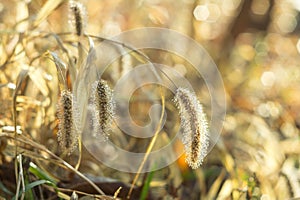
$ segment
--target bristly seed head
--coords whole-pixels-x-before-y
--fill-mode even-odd
[[[202,163],[204,158],[207,154],[208,142],[208,127],[205,112],[204,114],[202,106],[196,96],[196,95],[187,89],[182,88],[178,88],[176,91],[174,100],[179,111],[180,118],[183,131],[183,144],[184,144],[187,157],[186,156],[186,161],[190,167],[194,169],[198,168]]]
[[[79,2],[71,0],[69,3],[69,7],[70,11],[69,18],[71,20],[69,20],[73,27],[75,27],[76,31],[76,34],[79,36],[83,35],[84,31],[84,29],[86,22],[86,11],[84,6]]]
[[[100,80],[100,81],[96,81],[92,86],[92,107],[93,107],[95,111],[93,114],[93,122],[94,126],[93,135],[96,136],[101,136],[105,139],[109,136],[109,132],[111,128],[112,123],[114,116],[115,102],[114,104],[112,91],[105,80]]]
[[[57,110],[59,122],[58,129],[59,127],[58,137],[58,141],[60,146],[63,152],[64,151],[68,153],[66,154],[71,154],[77,145],[77,141],[78,137],[74,122],[73,107],[73,96],[71,92],[67,90],[64,90],[61,92],[61,96],[58,103],[58,108]]]

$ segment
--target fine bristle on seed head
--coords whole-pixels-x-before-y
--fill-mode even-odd
[[[72,25],[72,27],[75,27],[76,33],[79,37],[80,36],[84,34],[84,30],[87,19],[86,21],[86,11],[84,6],[79,2],[71,0],[69,3],[69,10],[70,8],[69,19],[71,20],[69,20]]]
[[[114,115],[115,104],[113,100],[113,94],[111,89],[108,85],[106,81],[102,80],[100,80],[95,82],[92,86],[92,105],[91,105],[95,111],[94,111],[92,119],[93,121],[92,123],[94,127],[93,134],[95,136],[100,136],[105,139],[109,136],[109,132],[113,121]]]
[[[77,142],[78,138],[77,133],[74,122],[73,105],[73,95],[70,91],[66,90],[61,91],[61,96],[59,100],[58,105],[57,113],[59,121],[58,127],[59,129],[58,136],[58,140],[60,147],[62,151],[68,153],[66,154],[71,154],[77,146]]]
[[[207,153],[208,143],[208,127],[205,113],[204,112],[202,106],[194,93],[193,93],[187,89],[183,88],[178,88],[176,91],[174,100],[179,111],[183,133],[183,144],[184,144],[187,157],[186,156],[186,161],[191,168],[196,169],[202,164],[203,160]]]

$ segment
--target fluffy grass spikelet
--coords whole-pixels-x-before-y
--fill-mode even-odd
[[[108,85],[106,81],[102,80],[100,80],[93,83],[92,88],[92,105],[93,111],[94,109],[92,120],[93,118],[93,128],[94,126],[93,135],[96,136],[101,136],[105,139],[109,136],[109,132],[111,129],[111,125],[113,121],[114,115],[115,104],[113,100],[113,93],[111,89]]]
[[[79,36],[83,35],[84,31],[84,29],[86,22],[86,11],[84,6],[79,2],[71,0],[69,4],[70,13],[69,14],[69,20],[72,25],[72,27],[75,27],[76,33]]]
[[[78,138],[77,133],[74,122],[73,105],[74,105],[73,100],[73,95],[70,91],[66,90],[61,91],[61,96],[58,103],[57,109],[57,113],[59,121],[58,128],[59,128],[58,135],[58,141],[62,151],[68,153],[66,154],[71,154],[77,145],[77,142]]]
[[[196,169],[202,164],[203,160],[207,153],[208,143],[208,127],[205,113],[204,112],[202,106],[194,93],[193,93],[187,89],[183,88],[178,88],[176,91],[174,100],[179,111],[183,133],[183,144],[184,144],[187,157],[186,156],[186,161],[191,168]]]

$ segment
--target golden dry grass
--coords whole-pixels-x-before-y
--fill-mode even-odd
[[[298,12],[292,4],[282,0],[274,1],[220,1],[211,1],[210,15],[202,22],[203,12],[198,13],[205,1],[179,1],[175,3],[170,0],[152,1],[111,1],[83,0],[88,16],[85,33],[108,38],[123,31],[141,27],[162,27],[176,30],[196,40],[208,50],[220,70],[226,90],[227,113],[221,137],[200,168],[192,171],[185,162],[183,157],[169,166],[154,172],[140,174],[132,190],[131,199],[284,199],[300,198],[300,143],[299,138],[300,116],[300,56]],[[76,73],[72,70],[82,63],[88,54],[89,40],[83,36],[78,38],[68,23],[68,2],[63,0],[45,1],[40,0],[24,1],[0,1],[0,182],[0,198],[10,199],[17,194],[26,199],[70,199],[73,191],[83,199],[88,198],[111,199],[115,196],[125,200],[136,174],[121,172],[110,168],[95,159],[85,148],[78,145],[70,157],[60,151],[57,140],[58,124],[56,111],[61,89],[72,89]],[[153,145],[149,148],[150,140],[126,137],[120,130],[111,136],[111,140],[129,151],[144,152],[164,146],[179,128],[179,116],[173,114],[176,110],[170,93],[164,90],[168,118],[165,126]],[[142,125],[148,122],[147,113],[152,102],[141,98],[138,91],[132,96],[131,113],[136,123]],[[158,51],[146,50],[142,51],[152,60],[182,69],[181,65],[188,66],[181,58]],[[206,88],[189,70],[185,73],[192,84],[199,84],[198,95],[206,108],[210,106],[210,98]],[[103,77],[112,82],[120,76],[119,68],[111,68]],[[141,63],[144,57],[135,52],[129,56],[133,64]],[[147,86],[157,97],[161,96],[162,88]],[[57,66],[63,63],[68,63],[67,69],[60,65],[61,74],[57,74]]]

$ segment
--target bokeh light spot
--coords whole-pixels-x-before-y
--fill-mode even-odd
[[[196,20],[200,21],[211,22],[216,22],[219,18],[221,14],[221,12],[219,6],[216,4],[206,4],[204,5],[199,5],[195,8],[193,13]]]
[[[194,13],[194,18],[195,16],[196,20],[201,21],[206,21],[208,19],[209,15],[209,11],[207,6],[205,5],[198,5],[194,10],[193,15]]]
[[[295,16],[289,13],[283,13],[276,19],[276,23],[279,29],[282,33],[289,33],[293,32],[296,27],[297,23],[297,19],[296,21]]]
[[[252,13],[256,14],[257,15],[265,15],[269,8],[270,4],[269,0],[254,0],[251,5],[251,9]]]
[[[275,76],[273,72],[267,71],[263,73],[261,77],[261,81],[263,85],[268,87],[272,87],[275,82]]]

